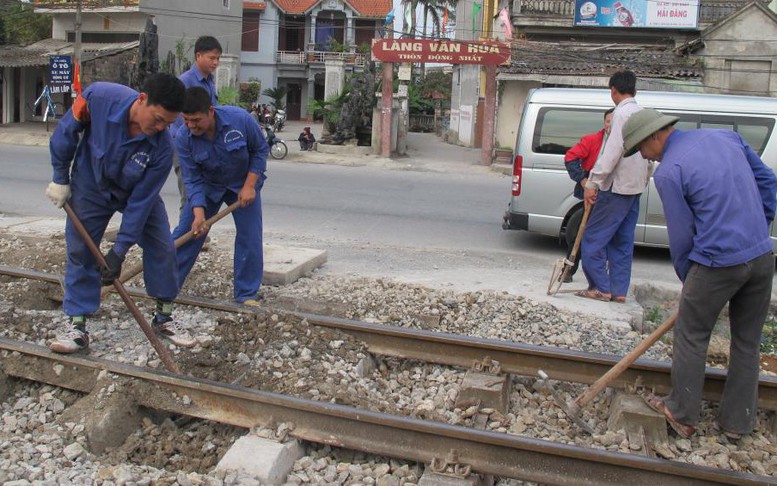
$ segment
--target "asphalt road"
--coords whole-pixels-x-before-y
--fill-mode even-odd
[[[475,171],[471,174],[394,170],[367,166],[353,167],[272,160],[268,174],[269,178],[262,192],[265,242],[328,249],[330,259],[322,271],[394,278],[410,282],[468,290],[486,288],[503,290],[543,300],[552,263],[564,253],[555,239],[516,231],[501,230],[501,217],[508,202],[510,178],[495,173]],[[0,151],[0,213],[7,216],[63,217],[63,213],[51,205],[43,193],[51,174],[47,148],[4,145]],[[637,284],[650,282],[676,289],[680,287],[672,269],[667,249],[641,249],[636,251],[632,282]],[[549,299],[557,304],[575,310],[590,311],[592,305],[607,309],[617,304],[600,304],[567,295]],[[178,194],[172,174],[162,193],[173,224],[177,221]],[[219,223],[221,231],[231,232],[232,223]],[[581,273],[575,282],[584,281]],[[580,282],[569,286],[580,287]]]

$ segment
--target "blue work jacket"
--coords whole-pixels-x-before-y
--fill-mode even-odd
[[[186,126],[180,127],[175,140],[187,196],[192,207],[205,207],[207,199],[213,202],[220,202],[226,191],[237,193],[241,190],[249,172],[259,175],[256,186],[258,191],[266,180],[267,158],[269,147],[261,133],[259,126],[246,110],[231,106],[219,106],[214,108],[216,123],[215,136],[211,140],[205,134],[194,137]]]
[[[674,130],[667,138],[661,162],[653,176],[655,184],[662,201],[667,222],[670,250],[675,271],[683,282],[693,262],[710,267],[727,267],[744,263],[773,250],[768,228],[774,219],[777,206],[777,178],[739,134],[729,130],[700,129],[689,131]]]
[[[179,78],[187,89],[193,87],[201,87],[205,89],[209,92],[211,99],[212,106],[218,106],[218,95],[213,74],[206,76],[201,73],[196,65],[194,65],[188,70],[181,74]],[[180,128],[180,127],[184,125],[182,116],[179,116],[177,120],[170,126],[171,135],[175,136]]]
[[[139,93],[131,88],[114,83],[96,82],[87,88],[59,123],[50,140],[50,150],[53,169],[53,182],[60,184],[70,184],[72,179],[74,187],[74,198],[76,190],[97,190],[103,197],[106,206],[123,213],[121,228],[114,246],[114,251],[122,257],[138,241],[152,207],[156,202],[172,166],[173,149],[170,135],[166,129],[150,137],[142,133],[132,138],[128,135],[129,112]]]

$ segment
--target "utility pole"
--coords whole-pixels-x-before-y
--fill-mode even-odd
[[[75,24],[74,27],[75,35],[73,67],[74,73],[81,73],[80,65],[81,57],[81,46],[82,8],[82,0],[77,0]],[[77,95],[76,90],[72,90],[71,95],[74,99]],[[74,78],[74,85],[76,81]]]

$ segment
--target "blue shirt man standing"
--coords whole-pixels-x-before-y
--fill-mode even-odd
[[[241,206],[232,213],[236,228],[234,256],[234,301],[248,305],[258,305],[258,293],[263,274],[262,219],[260,191],[265,181],[269,148],[257,124],[248,112],[240,108],[228,106],[213,106],[207,91],[199,87],[187,89],[183,112],[185,124],[176,135],[176,144],[187,194],[187,201],[181,213],[179,223],[172,236],[177,239],[191,229],[196,237],[180,247],[177,253],[179,270],[178,283],[182,286],[197,258],[209,229],[204,221],[217,213],[222,203],[231,204],[239,200]]]
[[[188,70],[181,74],[179,78],[186,88],[195,87],[201,87],[208,91],[213,106],[218,105],[218,96],[215,82],[214,73],[219,66],[222,48],[218,40],[211,36],[201,36],[195,41],[194,50],[194,65]],[[186,194],[183,182],[177,153],[172,162],[177,179],[180,199],[180,210],[184,207],[186,200]],[[171,127],[170,131],[174,138],[183,124],[183,118],[179,117]]]
[[[648,405],[664,414],[670,425],[682,436],[692,435],[699,420],[707,350],[711,333],[720,312],[728,302],[732,343],[729,368],[718,414],[718,423],[724,435],[733,438],[752,432],[756,422],[760,338],[769,307],[775,263],[769,231],[777,205],[777,178],[739,134],[732,131],[705,129],[681,132],[673,127],[679,118],[646,109],[632,115],[624,126],[624,148],[627,155],[639,151],[644,158],[661,162],[653,177],[664,207],[674,268],[683,285],[674,335],[672,362],[672,390],[666,398],[648,397]]]
[[[70,353],[89,347],[89,337],[86,327],[86,317],[99,309],[101,284],[110,285],[120,273],[122,263],[129,249],[138,243],[143,249],[147,293],[157,299],[157,312],[153,321],[155,330],[178,346],[193,346],[195,340],[172,319],[172,302],[180,288],[172,275],[176,272],[175,248],[169,234],[168,216],[159,194],[169,174],[172,162],[173,148],[167,128],[178,116],[184,102],[184,85],[172,75],[158,74],[149,77],[140,93],[123,85],[97,82],[88,87],[59,123],[49,143],[54,176],[45,193],[57,207],[62,207],[69,198],[73,210],[84,225],[95,243],[99,245],[109,221],[116,211],[122,213],[121,225],[112,249],[105,255],[109,268],[101,271],[96,260],[70,221],[66,223],[67,260],[63,309],[70,321],[70,327],[49,345],[54,352]]]

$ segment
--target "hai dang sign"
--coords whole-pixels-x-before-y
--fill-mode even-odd
[[[574,26],[654,28],[691,29],[698,29],[699,0],[660,1],[656,0],[576,0]]]

